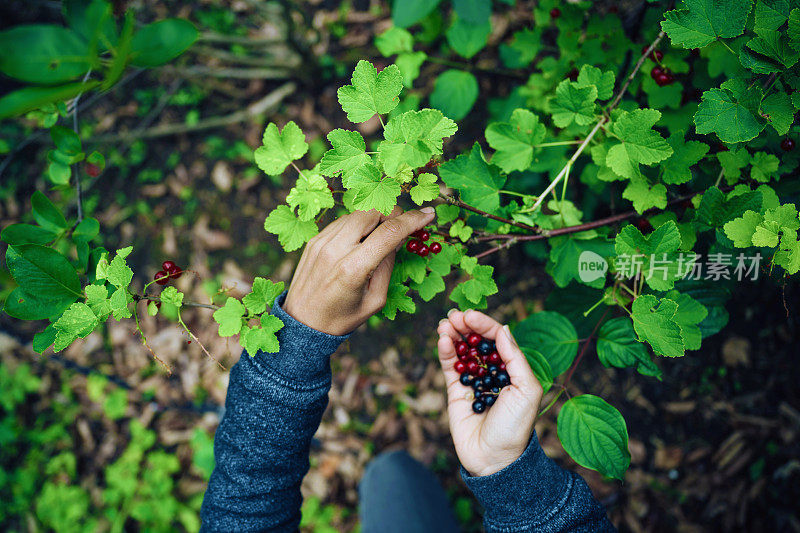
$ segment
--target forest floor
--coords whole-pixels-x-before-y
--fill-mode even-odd
[[[284,200],[294,176],[273,180],[261,174],[249,160],[264,128],[258,119],[201,131],[190,126],[211,117],[227,117],[277,90],[282,99],[268,110],[267,122],[297,121],[318,153],[326,131],[347,126],[334,94],[355,59],[376,55],[371,40],[389,24],[386,13],[355,9],[346,16],[318,9],[312,23],[323,37],[312,53],[330,55],[345,70],[305,71],[298,51],[284,45],[271,46],[267,61],[278,72],[273,80],[204,77],[202,67],[221,68],[218,54],[206,43],[174,66],[135,75],[121,87],[87,107],[80,119],[108,156],[111,168],[87,189],[87,210],[100,221],[108,248],[134,245],[130,259],[140,287],[166,258],[194,271],[176,283],[194,301],[207,301],[222,286],[241,297],[257,274],[288,282],[300,253],[285,254],[263,229],[265,213]],[[584,477],[621,531],[800,531],[796,502],[800,496],[800,422],[798,286],[744,281],[729,304],[730,324],[683,359],[660,360],[663,382],[599,365],[592,346],[571,382],[576,392],[592,391],[619,409],[628,423],[632,463],[623,483],[608,481],[569,460],[554,434],[558,404],[537,422],[536,429],[547,455]],[[333,358],[334,378],[328,408],[313,444],[310,471],[303,482],[305,530],[351,531],[357,524],[357,486],[366,464],[380,452],[403,448],[436,471],[467,531],[480,531],[480,510],[461,482],[446,419],[444,385],[435,352],[437,322],[452,305],[441,294],[412,316],[400,314],[395,321],[373,320],[358,329]],[[175,371],[169,376],[154,361],[131,325],[113,322],[56,356],[35,356],[28,343],[38,326],[1,317],[0,356],[5,365],[30,362],[55,394],[65,384],[75,392],[82,407],[72,428],[78,437],[81,472],[88,479],[120,453],[129,438],[126,419],[135,417],[157,432],[159,442],[178,456],[185,468],[178,489],[188,500],[204,491],[204,473],[189,460],[196,428],[212,435],[225,397],[228,375],[172,322],[147,316],[142,319],[150,347]],[[489,313],[501,322],[516,322],[545,307],[552,287],[542,265],[517,249],[494,256],[501,292],[489,299]],[[31,165],[13,164],[19,185],[1,197],[0,226],[19,221],[29,207],[23,203],[34,189],[44,189],[41,173],[44,151],[35,141],[15,156],[16,161],[38,161]],[[103,409],[86,393],[86,376],[98,373],[118,378],[129,389],[125,421],[96,416]],[[242,351],[234,341],[217,337],[210,310],[189,308],[183,316],[211,353],[229,370]],[[281,33],[281,26],[246,2],[237,2],[236,17],[254,21],[249,33],[265,39]],[[445,155],[455,154],[481,134],[467,118]],[[141,134],[167,124],[185,124],[189,132],[138,140]],[[221,32],[227,18],[207,6],[208,17]],[[485,77],[481,82],[489,92],[502,93],[502,84]],[[360,128],[369,135],[379,124],[367,122]],[[47,410],[47,400],[35,408]]]

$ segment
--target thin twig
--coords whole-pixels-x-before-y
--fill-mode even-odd
[[[442,194],[438,196],[450,204],[451,204],[473,212],[486,218],[492,219],[500,222],[521,228],[529,231],[538,232],[539,230],[532,226],[494,215],[465,203],[451,196]]]

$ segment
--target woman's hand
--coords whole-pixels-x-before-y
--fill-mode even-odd
[[[410,234],[430,223],[434,217],[434,209],[429,207],[404,213],[398,206],[387,218],[376,211],[357,211],[335,220],[307,244],[295,272],[283,307],[292,317],[314,329],[334,335],[342,335],[352,331],[385,306],[390,277],[393,269],[396,250]]]
[[[485,314],[473,310],[463,311],[450,311],[448,319],[441,320],[438,330],[439,335],[438,350],[447,385],[449,425],[458,457],[465,469],[474,476],[485,476],[501,470],[519,458],[528,445],[542,398],[543,390],[507,326],[503,326]],[[496,402],[482,414],[475,414],[472,410],[472,390],[461,384],[453,364],[458,360],[454,343],[472,332],[495,341],[496,348],[506,367],[512,385],[502,388]]]

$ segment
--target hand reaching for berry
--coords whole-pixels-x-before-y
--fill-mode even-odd
[[[310,327],[329,334],[340,335],[351,332],[373,314],[381,310],[385,304],[396,251],[409,236],[432,221],[434,214],[433,207],[404,212],[398,207],[387,217],[374,210],[353,212],[334,221],[308,243],[297,266],[284,305],[284,310],[296,319]]]
[[[465,469],[474,476],[485,476],[501,470],[517,459],[527,447],[541,401],[543,390],[507,326],[503,326],[485,314],[472,310],[466,312],[452,311],[448,319],[442,320],[438,328],[439,335],[438,350],[447,385],[449,425],[458,457]],[[474,394],[470,388],[464,386],[455,365],[462,363],[456,352],[456,343],[460,343],[463,337],[470,341],[469,336],[475,334],[495,342],[496,350],[511,382],[502,388],[490,408],[480,413],[473,411]]]

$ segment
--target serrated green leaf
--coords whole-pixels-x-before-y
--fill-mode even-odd
[[[662,29],[667,33],[673,45],[685,48],[703,48],[719,38],[729,38],[741,35],[744,31],[748,15],[752,7],[752,0],[738,0],[734,1],[716,0],[686,0],[683,4],[681,9],[665,12],[665,19],[661,24]]]
[[[640,295],[632,304],[631,316],[636,334],[640,340],[649,343],[657,355],[669,357],[679,357],[684,355],[685,351],[684,341],[681,335],[681,329],[675,318],[679,306],[675,301],[665,298],[660,300],[652,295]]]
[[[293,209],[297,208],[298,218],[302,221],[307,221],[314,220],[317,214],[323,209],[333,207],[334,203],[333,196],[326,180],[321,176],[309,171],[300,174],[295,185],[290,191],[286,199],[287,204]]]
[[[628,434],[624,418],[615,408],[599,397],[587,393],[570,399],[562,407],[558,415],[557,426],[558,437],[567,453],[580,465],[597,471],[606,476],[622,480],[630,464],[630,454],[628,450]]]
[[[366,144],[360,133],[341,129],[335,129],[326,135],[333,148],[325,153],[321,159],[319,169],[320,173],[326,176],[334,176],[341,171],[343,182],[356,170],[371,160],[366,151]]]
[[[286,205],[280,205],[270,213],[265,220],[264,227],[266,231],[278,235],[279,242],[285,251],[289,252],[297,249],[317,234],[319,230],[315,221],[303,221],[296,217],[290,207]]]
[[[514,109],[509,122],[497,122],[489,124],[485,131],[486,141],[496,151],[492,157],[492,163],[498,166],[506,172],[526,170],[532,164],[535,146],[543,141],[546,133],[545,125],[541,124],[537,115],[525,109]]]
[[[360,60],[354,70],[351,80],[351,84],[339,88],[337,92],[339,102],[351,122],[360,123],[370,119],[376,114],[386,114],[396,107],[399,101],[398,97],[402,89],[402,76],[399,69],[396,65],[389,65],[380,72],[369,62],[365,60]]]
[[[289,164],[305,155],[308,149],[308,145],[305,140],[305,136],[297,124],[290,120],[280,132],[276,123],[269,123],[263,135],[262,144],[254,153],[255,161],[259,167],[268,174],[273,175],[281,174]]]
[[[274,300],[284,291],[284,281],[276,283],[261,277],[255,277],[251,292],[244,296],[242,300],[248,311],[252,314],[259,314],[264,313],[267,309],[272,307]]]
[[[594,113],[595,101],[598,96],[598,89],[593,85],[583,86],[569,80],[564,80],[557,86],[554,99],[550,102],[550,108],[554,124],[560,128],[566,127],[574,122],[579,125],[586,125],[592,123],[595,119]]]
[[[235,335],[241,331],[243,324],[243,318],[245,314],[245,308],[239,300],[232,297],[228,297],[224,306],[214,312],[212,316],[219,325],[219,335],[223,337],[227,337]]]
[[[475,143],[468,154],[463,154],[439,166],[439,175],[447,186],[458,189],[462,200],[468,204],[491,213],[497,211],[499,207],[499,191],[505,182],[505,178],[500,175],[496,168],[489,165],[485,162],[479,145]]]

